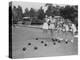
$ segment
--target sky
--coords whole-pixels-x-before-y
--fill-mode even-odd
[[[16,1],[12,3],[14,7],[15,5],[17,8],[19,4],[22,8],[24,13],[25,8],[28,8],[30,11],[30,8],[33,8],[37,10],[42,6],[45,6],[45,3],[39,3],[33,2],[35,3],[31,2],[16,2]]]
[[[12,5],[18,7],[19,4],[22,8],[23,12],[24,12],[26,7],[27,8],[30,10],[30,8],[35,8],[33,9],[37,10],[42,6],[44,10],[44,13],[47,9],[47,7],[45,7],[45,5],[46,3],[33,2],[25,2],[19,1],[21,2],[14,1],[13,0]],[[66,6],[64,5],[58,5],[61,6]],[[55,4],[54,4],[55,6],[57,5]]]

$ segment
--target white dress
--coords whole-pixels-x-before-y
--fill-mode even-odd
[[[68,31],[69,31],[69,26],[65,24],[64,23],[65,30]]]
[[[76,27],[73,23],[71,27],[74,33],[77,31]]]
[[[55,25],[54,22],[55,24],[55,19],[51,20],[51,22],[49,26],[49,29],[55,29]]]
[[[46,19],[46,22],[43,23],[43,27],[41,28],[45,29],[48,29],[48,25],[49,19]]]
[[[48,23],[46,22],[44,23],[42,28],[44,29],[48,29]]]
[[[55,25],[51,23],[49,27],[49,29],[55,29]]]

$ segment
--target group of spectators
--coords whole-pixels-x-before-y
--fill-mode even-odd
[[[49,30],[47,29],[51,30],[51,34],[53,30],[65,32],[72,32],[74,35],[77,31],[76,25],[72,23],[69,19],[64,19],[63,17],[59,16],[47,16],[46,14],[45,18],[45,22],[43,23],[43,27],[41,27],[45,30]]]

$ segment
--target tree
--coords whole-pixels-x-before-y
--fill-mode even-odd
[[[20,6],[18,6],[17,11],[18,16],[18,20],[22,20],[22,14],[23,16],[22,7]]]
[[[52,6],[54,4],[48,3],[46,3],[45,6]]]
[[[71,18],[71,13],[73,12],[70,6],[66,5],[68,6],[64,6],[66,7],[61,11],[61,15],[65,18]]]
[[[35,15],[35,9],[31,8],[29,12],[29,16],[32,17],[36,16]]]
[[[78,6],[76,5],[71,7],[74,9],[74,13],[72,15],[74,18],[73,22],[77,27],[78,29]]]
[[[44,5],[49,7],[48,8],[45,13],[46,15],[51,16],[53,15],[53,8],[52,4],[47,3],[47,4]]]
[[[53,12],[54,16],[60,16],[60,8],[62,8],[58,5],[57,4],[54,8],[53,6]]]
[[[21,5],[20,7],[19,5],[17,9],[14,5],[12,11],[13,23],[15,24],[20,20],[22,20],[22,16],[23,14],[22,9]]]
[[[24,14],[23,15],[24,17],[28,17],[29,16],[29,12],[28,8],[26,8]]]
[[[60,12],[61,16],[63,16],[65,18],[69,19],[74,23],[75,23],[74,20],[75,22],[75,17],[78,17],[78,13],[77,9],[74,9],[74,6],[71,6],[67,5],[66,7],[65,5],[65,9],[64,7]]]
[[[42,19],[45,17],[44,10],[43,11],[42,6],[38,11],[38,19],[44,20]]]
[[[53,6],[53,4],[51,4],[48,3],[44,5],[49,7],[47,8],[49,9],[47,9],[45,14],[49,16],[55,16],[56,14],[56,16],[60,15],[60,6],[56,5],[58,6]]]
[[[13,24],[16,24],[18,20],[18,18],[17,9],[14,5],[12,11],[12,16]]]

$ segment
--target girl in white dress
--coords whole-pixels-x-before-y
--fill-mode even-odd
[[[51,39],[54,40],[53,37],[53,31],[55,28],[55,19],[51,18],[53,17],[51,16],[48,18],[50,19],[50,23],[49,27],[51,36]]]
[[[55,22],[56,20],[51,17],[53,16],[51,16],[49,17],[50,21],[49,29],[51,30],[55,29]]]
[[[69,30],[69,26],[67,24],[63,24],[63,25],[65,28],[65,32],[68,32]]]
[[[73,34],[74,35],[77,30],[75,25],[72,23],[71,26]]]
[[[42,28],[44,32],[47,32],[48,28],[48,24],[49,20],[46,16],[45,21],[43,24]]]

